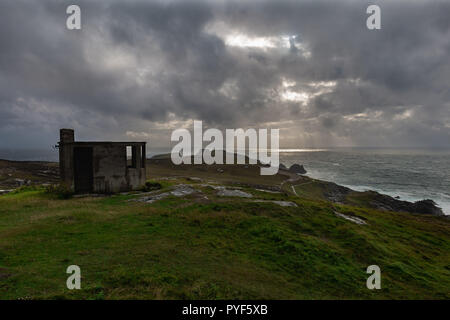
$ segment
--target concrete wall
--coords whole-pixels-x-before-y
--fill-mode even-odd
[[[70,129],[60,129],[59,155],[60,175],[62,181],[69,185],[73,179],[73,155],[70,148],[65,148],[64,146],[69,143],[74,143],[74,130]]]
[[[145,143],[129,142],[66,142],[60,141],[60,159],[61,181],[74,190],[74,171],[73,156],[75,147],[92,147],[93,151],[93,192],[98,193],[111,193],[128,191],[137,189],[144,185],[146,180],[146,171],[144,158],[141,149],[145,153]],[[135,146],[136,150],[136,164],[135,168],[128,167],[127,164],[126,146]]]
[[[93,165],[94,171],[94,192],[101,193],[120,192],[134,190],[144,185],[146,178],[145,168],[141,168],[141,156],[140,147],[137,147],[136,152],[136,168],[127,168],[126,145],[119,145],[112,143],[113,144],[97,145],[93,147],[93,155],[94,161]]]
[[[60,175],[61,181],[68,186],[74,189],[74,183],[73,154],[73,147],[74,146],[60,143],[59,148],[59,155]]]

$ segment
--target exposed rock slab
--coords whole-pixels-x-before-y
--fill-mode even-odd
[[[233,197],[252,198],[253,196],[253,195],[243,191],[234,189],[225,189],[225,188],[221,190],[217,193],[218,196]]]
[[[193,193],[197,191],[191,187],[187,185],[178,185],[174,190],[170,192],[171,195],[179,197],[188,195]]]
[[[346,215],[335,211],[335,215],[342,218],[355,223],[359,225],[366,225],[367,223],[363,220],[357,217],[353,216]]]
[[[284,201],[266,200],[257,200],[254,202],[263,202],[267,203],[268,202],[276,204],[283,207],[298,207],[296,203],[289,201]]]
[[[192,194],[197,192],[199,192],[188,185],[182,184],[181,184],[174,187],[173,186],[173,190],[166,192],[157,194],[149,193],[148,193],[144,196],[137,199],[133,199],[133,201],[136,201],[148,203],[152,203],[158,200],[160,200],[172,195],[173,196],[180,197]]]
[[[282,193],[280,191],[276,191],[264,189],[254,189],[257,191],[265,192],[267,193],[278,194]]]

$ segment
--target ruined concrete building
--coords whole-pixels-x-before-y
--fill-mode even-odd
[[[74,130],[70,129],[60,129],[59,155],[60,173],[62,182],[66,184],[77,193],[107,193],[120,192],[134,190],[144,185],[146,178],[146,142],[79,142],[74,140]]]

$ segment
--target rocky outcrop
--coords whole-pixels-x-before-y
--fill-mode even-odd
[[[299,174],[305,174],[308,172],[304,169],[303,165],[295,164],[294,164],[289,168],[289,172]]]
[[[143,202],[148,203],[152,203],[158,200],[159,200],[163,199],[169,196],[181,197],[189,195],[198,192],[190,186],[185,184],[181,184],[174,187],[173,186],[171,191],[160,193],[155,193],[155,191],[147,192],[142,194],[139,198],[130,200],[131,201]]]
[[[288,170],[288,169],[284,164],[280,163],[279,166],[279,170]]]
[[[393,197],[373,191],[358,192],[346,187],[330,182],[316,180],[314,181],[320,185],[323,197],[332,202],[337,203],[363,206],[379,210],[398,212],[403,212],[425,214],[439,216],[445,216],[441,208],[438,207],[434,201],[429,199],[412,202],[399,200]],[[360,199],[357,203],[353,202],[355,198]],[[361,199],[365,199],[362,203]]]
[[[218,196],[225,197],[236,197],[249,198],[253,197],[252,194],[239,190],[235,190],[227,189],[224,188],[217,193]]]
[[[436,203],[432,200],[428,199],[414,202],[404,201],[398,200],[389,196],[370,191],[373,195],[372,201],[370,203],[371,206],[377,209],[392,211],[401,211],[405,212],[427,214],[439,216],[443,216],[444,214],[441,208],[437,207]]]
[[[443,216],[444,214],[441,208],[437,207],[436,203],[433,200],[427,199],[423,200],[421,200],[413,203],[412,207],[415,212],[419,212],[421,213],[434,215]]]
[[[333,202],[338,203],[344,203],[347,195],[352,192],[354,191],[351,189],[331,182],[327,182],[324,187],[324,189],[323,193],[324,197]]]

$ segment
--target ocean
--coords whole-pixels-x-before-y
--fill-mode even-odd
[[[297,163],[303,165],[307,171],[307,175],[313,178],[329,181],[360,191],[373,190],[409,201],[415,201],[425,199],[433,199],[446,214],[450,214],[450,150],[426,149],[374,149],[352,148],[334,148],[332,149],[298,149],[280,150],[280,162],[287,166]],[[0,150],[0,159],[17,160],[58,161],[58,150]],[[171,150],[149,150],[148,157],[160,153],[167,153]]]
[[[445,214],[450,214],[450,150],[424,149],[382,149],[339,148],[335,149],[315,149],[295,150],[280,153],[280,162],[288,166],[295,163],[303,164],[307,171],[307,175],[313,178],[334,182],[358,191],[372,190],[392,196],[399,196],[401,200],[414,201],[425,199],[432,199],[442,208]]]

